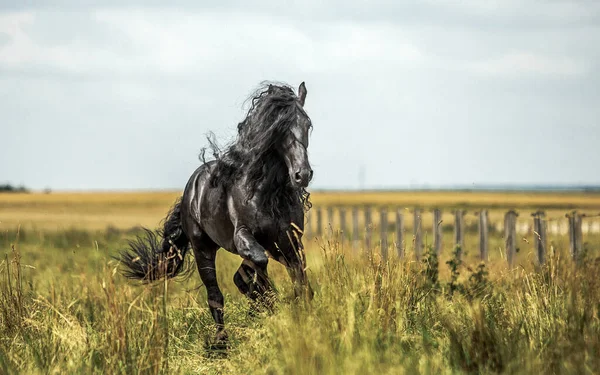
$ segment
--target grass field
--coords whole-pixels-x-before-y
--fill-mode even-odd
[[[49,229],[62,229],[74,227],[82,229],[104,229],[108,226],[124,229],[140,225],[153,226],[162,218],[169,207],[182,192],[176,191],[158,192],[88,193],[59,192],[50,194],[37,193],[27,194],[0,193],[0,228],[13,228],[20,224],[23,228]],[[582,209],[587,212],[596,213],[600,212],[600,193],[519,193],[513,192],[501,193],[479,192],[410,192],[314,192],[310,197],[315,207],[332,206],[359,206],[370,205],[374,207],[386,205],[391,208],[404,208],[411,209],[416,206],[428,209],[435,207],[441,208],[492,209],[492,213],[503,213],[507,208],[520,209],[527,212],[543,208],[549,211],[549,215],[559,217],[570,209]]]
[[[493,373],[596,373],[600,372],[600,235],[586,235],[586,257],[576,269],[568,254],[568,237],[550,236],[549,264],[540,268],[534,263],[531,234],[522,237],[515,269],[509,270],[503,257],[501,236],[490,234],[490,259],[486,268],[478,265],[476,233],[467,232],[464,264],[453,256],[452,233],[444,233],[444,250],[439,258],[429,253],[418,264],[407,249],[407,258],[381,265],[378,248],[355,250],[337,234],[307,240],[308,273],[316,293],[313,302],[293,301],[290,282],[282,266],[272,263],[269,270],[280,293],[275,312],[252,317],[247,314],[249,304],[231,281],[241,259],[222,251],[217,260],[218,278],[226,299],[226,322],[232,345],[226,356],[206,350],[205,343],[215,333],[206,302],[206,294],[196,273],[189,278],[144,287],[125,281],[117,271],[118,264],[110,258],[143,226],[156,227],[177,196],[177,192],[141,193],[0,194],[0,373],[175,373],[238,374]],[[558,216],[573,208],[591,212],[600,208],[600,196],[580,194],[407,193],[355,194],[313,193],[314,206],[388,203],[392,206],[492,208],[499,213],[511,207],[527,211],[545,207]]]

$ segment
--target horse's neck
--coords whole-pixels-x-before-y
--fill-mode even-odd
[[[294,194],[289,185],[289,173],[286,165],[283,160],[269,159],[264,162],[262,169],[262,173],[255,188],[254,195],[266,199],[265,204],[268,205],[272,204],[274,200],[281,202],[289,202],[289,198]]]
[[[282,184],[287,184],[289,179],[289,175],[284,163],[282,162],[283,166],[274,164],[264,166],[262,171],[262,175],[257,186],[257,190],[264,191],[280,190],[284,191],[288,189],[276,189],[275,184],[281,185]]]
[[[276,181],[287,181],[288,175],[287,167],[283,158],[275,158],[271,155],[265,155],[263,159],[258,161],[261,166],[261,181],[273,182]]]

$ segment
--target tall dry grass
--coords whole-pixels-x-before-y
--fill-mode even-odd
[[[259,374],[470,373],[597,373],[600,369],[600,299],[598,237],[589,237],[585,262],[575,268],[561,246],[550,254],[547,266],[509,270],[491,263],[487,268],[468,258],[463,263],[449,251],[444,259],[429,251],[420,262],[395,259],[383,265],[376,250],[355,254],[335,236],[317,239],[308,244],[309,275],[317,293],[311,303],[292,300],[292,287],[283,268],[274,264],[270,272],[280,293],[275,312],[254,317],[248,315],[248,303],[233,286],[232,277],[239,264],[239,258],[220,251],[217,263],[219,280],[226,297],[226,323],[231,339],[231,348],[225,357],[206,349],[205,343],[215,333],[204,291],[196,274],[187,280],[160,282],[153,286],[133,285],[124,281],[109,258],[133,233],[118,231],[4,231],[0,236],[0,373],[204,373],[208,374],[255,373]]]

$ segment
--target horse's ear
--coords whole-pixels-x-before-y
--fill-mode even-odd
[[[298,95],[300,102],[301,105],[304,106],[307,93],[305,82],[302,82],[299,87],[298,91]]]

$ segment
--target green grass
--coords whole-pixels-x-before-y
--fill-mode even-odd
[[[436,373],[597,373],[600,369],[600,285],[599,236],[587,237],[587,257],[577,269],[567,256],[566,239],[556,239],[547,265],[541,268],[532,265],[508,270],[500,258],[490,258],[489,268],[477,264],[475,247],[471,244],[461,264],[447,245],[440,259],[430,252],[417,264],[410,255],[403,261],[393,258],[389,264],[380,264],[377,252],[354,255],[349,246],[332,237],[308,242],[309,277],[316,293],[312,302],[294,301],[291,284],[282,266],[272,263],[269,268],[280,295],[274,313],[248,316],[248,303],[231,281],[241,259],[221,250],[217,259],[218,277],[225,296],[226,323],[232,345],[226,356],[205,350],[205,342],[214,336],[213,322],[206,304],[206,293],[196,272],[188,279],[141,286],[124,280],[117,271],[117,264],[109,258],[137,231],[106,230],[92,231],[74,229],[65,231],[6,231],[0,234],[0,373],[66,374],[73,373],[297,374]],[[532,263],[525,249],[519,264]],[[469,232],[466,243],[476,244],[476,234]]]

